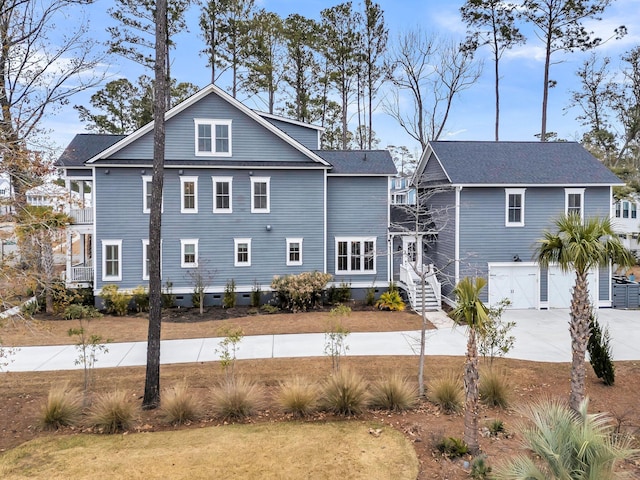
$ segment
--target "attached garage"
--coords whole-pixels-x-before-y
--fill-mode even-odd
[[[511,302],[510,309],[539,309],[539,269],[537,264],[529,262],[510,262],[506,263],[488,263],[488,279],[488,305],[495,305],[503,299],[508,298]]]
[[[572,293],[575,283],[575,271],[564,272],[557,266],[550,266],[548,270],[548,308],[561,308],[566,309],[570,308]],[[591,301],[593,305],[598,305],[597,299],[599,281],[598,280],[598,271],[595,270],[588,273],[588,285]]]

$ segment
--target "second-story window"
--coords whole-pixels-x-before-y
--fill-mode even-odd
[[[213,185],[213,213],[232,213],[232,177],[212,177]]]
[[[270,213],[270,177],[251,177],[251,184],[252,194],[251,213]]]
[[[197,193],[198,177],[180,177],[181,185],[181,213],[198,213],[198,197]]]
[[[505,226],[509,227],[512,226],[524,226],[525,188],[507,188],[505,191]]]
[[[584,207],[583,209],[584,194],[585,188],[565,188],[565,211],[566,215],[578,215],[582,218],[584,218]]]

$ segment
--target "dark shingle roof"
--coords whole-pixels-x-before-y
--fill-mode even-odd
[[[69,144],[56,162],[56,166],[71,167],[79,167],[84,165],[84,162],[123,139],[126,135],[100,134],[88,134],[77,134]]]
[[[436,156],[451,180],[455,184],[507,184],[540,185],[602,184],[606,185],[621,184],[621,180],[579,144],[574,142],[493,142],[471,141],[436,141],[430,143]]]
[[[329,174],[357,175],[355,174],[376,175],[395,175],[397,171],[390,154],[387,150],[314,150],[313,152],[332,165],[333,168],[329,170]]]

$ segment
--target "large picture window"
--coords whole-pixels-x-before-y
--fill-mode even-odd
[[[195,119],[195,144],[196,148],[195,153],[198,156],[231,156],[232,150],[231,120],[219,120]]]
[[[122,281],[122,240],[102,240],[102,281]]]
[[[376,274],[376,258],[375,253],[376,243],[375,238],[364,238],[354,237],[352,238],[336,238],[336,273],[341,274],[347,273],[364,274]]]

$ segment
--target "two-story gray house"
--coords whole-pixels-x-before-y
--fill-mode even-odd
[[[540,269],[533,257],[537,239],[542,238],[544,230],[554,228],[553,221],[562,214],[574,212],[586,218],[594,216],[612,217],[612,187],[623,183],[579,144],[571,142],[514,142],[437,141],[429,143],[420,160],[413,181],[418,187],[420,200],[426,207],[429,217],[427,230],[415,233],[397,233],[393,238],[392,251],[402,251],[405,258],[421,257],[418,263],[433,266],[440,284],[443,301],[454,304],[453,287],[464,276],[481,276],[487,279],[488,286],[483,293],[483,300],[493,305],[505,297],[511,301],[511,308],[569,308],[574,276],[553,266],[546,270]],[[590,275],[590,292],[595,305],[602,307],[611,306],[611,267],[594,270]],[[423,248],[416,250],[414,238],[419,238]],[[395,279],[400,277],[394,264]]]
[[[389,221],[388,179],[397,172],[388,151],[319,151],[320,127],[254,111],[211,84],[167,113],[161,256],[162,283],[171,284],[180,304],[189,305],[194,287],[194,273],[199,270],[206,281],[206,304],[219,304],[227,282],[235,280],[239,303],[246,303],[255,284],[267,292],[274,276],[316,271],[332,273],[335,283],[349,282],[355,294],[373,286],[386,289],[390,276],[387,249],[387,228]],[[153,122],[128,136],[77,134],[58,161],[72,190],[93,192],[84,208],[71,211],[74,221],[68,232],[70,246],[67,265],[68,285],[92,285],[96,294],[109,283],[127,291],[148,282],[147,254],[153,154]]]

